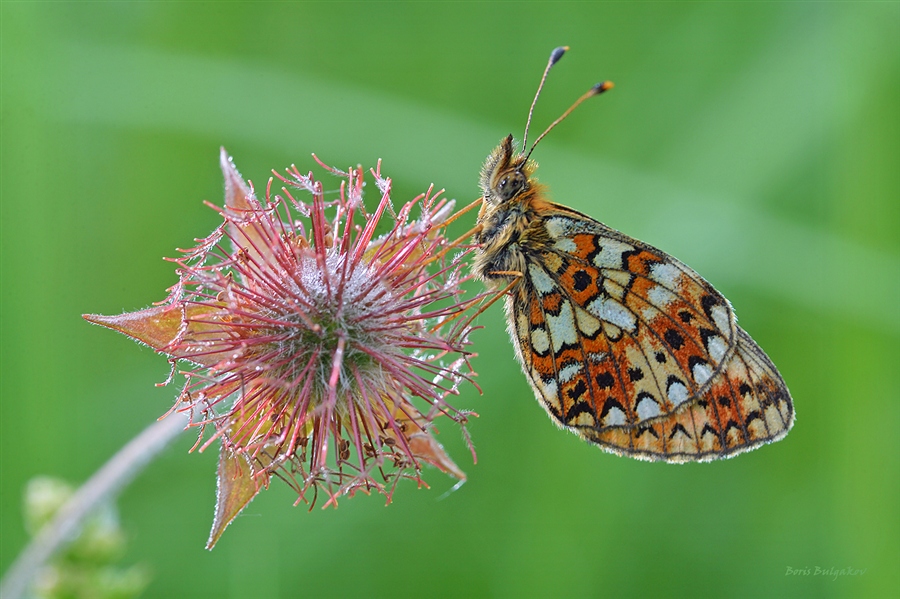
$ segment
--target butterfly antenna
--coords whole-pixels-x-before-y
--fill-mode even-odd
[[[527,138],[534,109],[549,72],[553,65],[557,63],[570,48],[567,46],[561,46],[556,48],[552,51],[532,103],[529,111],[524,134],[522,147],[524,151],[527,147]]]
[[[574,102],[561,116],[554,121],[549,126],[537,139],[534,143],[526,156],[526,162],[538,144],[553,128],[561,122],[576,108],[584,101],[589,98],[600,94],[613,88],[614,84],[610,81],[605,81],[595,85]]]

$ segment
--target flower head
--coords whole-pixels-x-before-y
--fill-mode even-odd
[[[271,178],[262,202],[244,182],[223,149],[221,158],[226,194],[222,225],[175,260],[179,280],[163,303],[145,310],[116,316],[85,315],[88,320],[118,330],[168,355],[173,363],[187,360],[186,383],[173,410],[191,411],[193,424],[201,427],[200,450],[220,439],[219,496],[210,547],[228,524],[275,474],[297,489],[298,501],[314,503],[321,490],[331,505],[341,495],[374,490],[390,497],[400,477],[420,478],[422,463],[429,463],[459,479],[465,477],[433,436],[433,421],[442,415],[464,426],[468,414],[451,408],[444,400],[473,374],[466,349],[471,319],[454,319],[480,298],[462,298],[461,256],[446,258],[448,244],[443,232],[454,205],[430,190],[395,211],[390,198],[390,180],[381,176],[380,165],[372,171],[381,199],[372,213],[362,204],[364,171],[360,167],[344,172],[324,167],[343,179],[339,193],[329,197],[311,173],[303,175],[294,167],[276,177],[284,184],[281,195],[273,195]],[[388,213],[393,222],[385,233],[378,232]]]

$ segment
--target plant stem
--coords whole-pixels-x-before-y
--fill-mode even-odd
[[[103,501],[115,495],[125,486],[173,439],[186,428],[189,413],[175,412],[147,427],[120,450],[87,481],[73,495],[60,509],[52,520],[39,531],[25,549],[12,564],[0,584],[0,599],[20,599],[27,590],[37,573],[52,556],[75,538],[84,519]]]

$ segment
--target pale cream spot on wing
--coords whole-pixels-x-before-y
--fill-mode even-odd
[[[602,323],[595,317],[576,305],[575,313],[579,330],[587,337],[592,338],[599,329]]]
[[[601,270],[601,275],[606,278],[614,281],[623,287],[625,287],[630,283],[632,275],[626,270],[605,268]]]
[[[601,296],[596,299],[586,306],[588,311],[604,321],[612,324],[629,332],[634,332],[636,325],[636,317],[629,309],[611,297]]]
[[[716,444],[718,437],[713,433],[707,429],[704,435],[699,439],[698,450],[705,453],[711,452],[716,450]]]
[[[540,373],[535,370],[532,370],[532,380],[534,381],[535,389],[540,393],[541,397],[554,407],[557,411],[561,411],[558,395],[558,386],[556,380],[554,379],[548,382],[542,379]]]
[[[554,244],[554,248],[562,252],[569,253],[575,253],[578,249],[573,239],[567,237],[565,238],[561,238],[556,240]]]
[[[622,410],[616,407],[612,407],[609,411],[603,421],[605,426],[619,426],[626,423],[626,415]]]
[[[582,371],[582,363],[573,363],[564,367],[560,370],[557,378],[560,382],[564,383],[569,381],[576,375]]]
[[[638,415],[641,420],[645,420],[656,416],[660,414],[659,405],[652,399],[648,397],[641,398],[641,400],[636,409]]]
[[[721,337],[716,335],[708,338],[707,343],[707,349],[711,358],[717,363],[721,362],[726,353],[728,348],[725,340]]]
[[[552,292],[556,287],[556,285],[544,269],[540,266],[536,264],[529,264],[529,272],[530,278],[535,288],[539,293],[544,294]]]
[[[784,427],[781,416],[778,410],[774,405],[769,405],[764,412],[766,423],[770,432],[774,433],[783,429]]]
[[[628,344],[625,348],[625,361],[629,366],[628,371],[634,369],[637,380],[632,380],[630,375],[625,373],[633,386],[635,396],[645,392],[658,401],[665,396],[664,388],[660,386],[652,364],[648,360],[645,351],[652,355],[654,348],[636,344]],[[657,364],[654,359],[653,364]]]
[[[570,222],[568,219],[552,218],[544,222],[545,229],[551,239],[565,238],[570,237]]]
[[[764,438],[768,436],[764,421],[759,418],[755,418],[749,422],[746,427],[749,435],[753,440]]]
[[[778,408],[781,414],[784,423],[787,423],[783,426],[789,428],[792,426],[792,416],[789,410],[789,406],[787,401],[781,399],[777,402],[778,404]]]
[[[548,252],[543,254],[544,262],[544,267],[551,272],[559,272],[563,264],[562,259],[558,253]]]
[[[531,340],[533,349],[539,354],[544,355],[550,349],[550,340],[546,330],[539,328],[534,328],[531,332]]]
[[[581,412],[573,419],[567,423],[571,426],[595,426],[595,420],[592,414],[588,412]]]
[[[620,338],[622,334],[622,330],[618,327],[614,325],[607,322],[603,322],[603,329],[605,334],[609,339],[616,340]]]
[[[625,252],[630,252],[636,249],[632,246],[625,243],[610,239],[603,239],[601,243],[600,250],[593,259],[594,265],[600,268],[605,268],[622,269],[622,254]]]
[[[664,309],[673,301],[677,299],[677,296],[667,289],[659,285],[652,286],[647,293],[647,298],[651,304],[659,308]]]
[[[571,303],[566,301],[562,303],[559,315],[555,316],[551,314],[546,314],[546,319],[552,343],[554,353],[558,352],[565,344],[572,345],[577,344],[578,339],[574,316]]]
[[[729,333],[731,330],[731,321],[728,312],[724,306],[720,305],[714,305],[711,309],[712,318],[719,330],[725,333]]]
[[[649,277],[656,282],[663,286],[673,290],[677,289],[680,277],[682,273],[675,265],[668,263],[656,263],[651,266]]]
[[[676,429],[674,433],[668,442],[669,448],[670,451],[678,453],[695,453],[697,449],[696,445],[692,439],[680,429]]]
[[[744,414],[747,414],[754,411],[762,411],[762,407],[760,403],[756,394],[751,392],[743,396],[743,400],[741,405],[741,409]]]
[[[625,291],[624,287],[613,280],[605,277],[602,284],[604,290],[612,297],[621,302],[624,301]]]
[[[705,429],[703,433],[702,438],[704,442],[708,442],[712,444],[717,440],[717,436],[713,431],[709,429]]]
[[[680,382],[672,382],[668,387],[667,392],[668,398],[675,406],[679,405],[688,399],[689,395],[688,390],[684,384]]]
[[[642,320],[647,323],[652,323],[654,319],[660,316],[662,312],[652,305],[644,305],[640,312]]]
[[[739,445],[742,441],[742,435],[740,430],[736,427],[732,426],[727,430],[726,435],[726,445],[730,446]]]
[[[695,382],[699,385],[703,385],[707,381],[708,381],[712,374],[712,370],[710,368],[708,364],[702,363],[697,363],[693,368],[692,372]]]
[[[531,328],[530,321],[529,317],[526,311],[522,310],[516,312],[516,320],[517,326],[520,331],[526,331]],[[507,306],[507,310],[511,310],[510,306]]]

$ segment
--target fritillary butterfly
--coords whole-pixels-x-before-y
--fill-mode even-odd
[[[481,175],[483,199],[474,237],[480,249],[473,268],[477,276],[498,289],[505,285],[506,310],[518,359],[539,400],[555,423],[610,452],[646,460],[707,461],[731,456],[783,438],[793,425],[794,411],[789,391],[771,360],[737,323],[730,303],[694,270],[656,248],[618,232],[584,214],[545,199],[544,189],[533,177],[536,165],[524,151],[516,152],[510,135],[488,156]],[[532,147],[583,100],[613,87],[603,82],[584,95],[539,137]],[[555,49],[538,87],[538,95],[549,71],[567,48]]]

